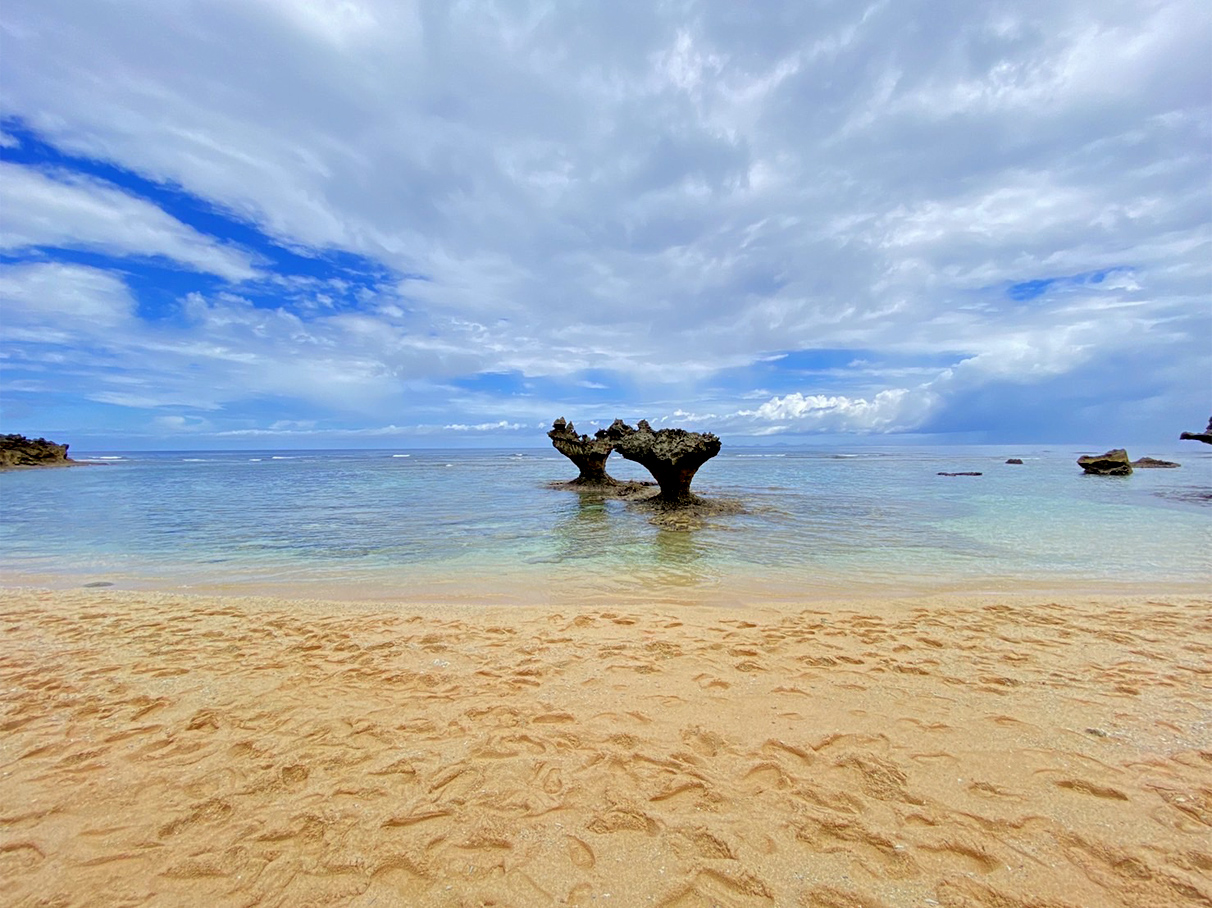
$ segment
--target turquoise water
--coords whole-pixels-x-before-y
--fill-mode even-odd
[[[103,466],[1,474],[0,568],[7,584],[52,579],[56,585],[112,584],[119,588],[187,589],[358,598],[413,596],[467,597],[694,596],[732,590],[788,592],[868,591],[879,594],[954,589],[1140,589],[1207,584],[1212,576],[1212,456],[1196,447],[1140,453],[1182,461],[1181,469],[1139,471],[1127,478],[1086,477],[1074,463],[1079,451],[1063,448],[729,449],[703,467],[694,484],[699,495],[741,501],[744,513],[708,518],[678,530],[656,525],[646,512],[629,504],[546,487],[576,474],[570,463],[553,451],[156,452],[109,455]],[[648,478],[639,467],[614,457],[609,470],[619,478]],[[938,471],[982,471],[980,477],[939,477]],[[1005,465],[1008,455],[1024,458],[1023,466]]]

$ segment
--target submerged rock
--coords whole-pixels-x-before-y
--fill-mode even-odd
[[[951,477],[964,476],[980,476],[984,474],[982,472],[968,471],[964,471],[962,472],[937,472],[939,476]]]
[[[571,481],[567,485],[608,488],[620,484],[606,472],[605,466],[614,446],[604,430],[599,430],[594,438],[576,433],[574,425],[561,417],[556,419],[548,435],[555,449],[568,458],[578,467],[579,476]]]
[[[1144,457],[1130,463],[1134,469],[1151,468],[1177,468],[1181,466],[1179,463],[1167,461],[1150,457]]]
[[[682,429],[665,429],[653,431],[646,420],[640,420],[635,429],[618,419],[604,432],[621,456],[644,466],[653,476],[660,488],[660,492],[652,501],[667,506],[679,507],[700,503],[699,499],[689,491],[694,475],[705,462],[719,453],[721,446],[719,438],[711,433],[690,432]]]
[[[1132,465],[1127,454],[1124,449],[1114,449],[1101,455],[1085,455],[1078,458],[1077,462],[1086,473],[1098,475],[1130,475],[1133,471]]]
[[[1212,418],[1210,418],[1207,426],[1202,433],[1196,433],[1182,432],[1180,436],[1180,440],[1196,440],[1208,444],[1212,444]]]
[[[0,435],[0,468],[24,466],[48,466],[74,463],[67,457],[68,445],[55,443],[42,438],[30,439],[18,434]]]

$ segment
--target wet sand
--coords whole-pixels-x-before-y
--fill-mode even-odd
[[[1212,601],[1188,596],[1045,599],[986,595],[720,608],[673,604],[515,608],[327,603],[107,591],[0,590],[0,901],[7,905],[698,906],[1030,906],[1212,906]]]

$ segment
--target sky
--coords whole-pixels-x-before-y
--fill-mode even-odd
[[[6,0],[0,8],[0,431],[46,436],[85,449],[313,448],[547,444],[545,429],[561,415],[586,432],[619,418],[718,433],[727,443],[1082,442],[1168,441],[1204,425],[1212,407],[1212,23],[1204,0],[892,0],[518,2],[393,0]]]

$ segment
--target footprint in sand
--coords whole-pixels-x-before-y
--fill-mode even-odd
[[[1056,786],[1060,788],[1107,799],[1129,801],[1128,796],[1119,790],[1080,779],[1066,779],[1053,782]]]
[[[570,861],[579,868],[586,870],[593,868],[596,863],[596,858],[592,849],[582,840],[574,836],[568,836],[567,850]]]
[[[747,908],[751,906],[769,906],[775,904],[769,888],[763,881],[751,873],[742,869],[730,873],[709,868],[698,873],[690,885],[660,902],[661,908],[697,908],[708,905],[725,905]]]

